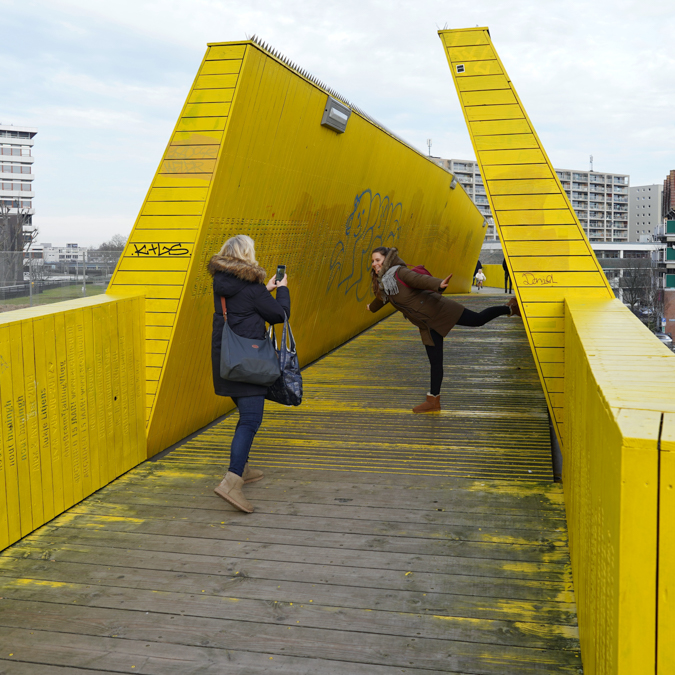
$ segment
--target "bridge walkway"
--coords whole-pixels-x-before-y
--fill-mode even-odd
[[[227,465],[227,448],[237,416],[226,418],[160,458],[141,465],[0,555],[0,673],[52,675],[58,673],[145,673],[153,675],[287,673],[370,675],[449,673],[464,674],[581,673],[581,665],[561,486],[552,482],[546,406],[522,325],[518,319],[500,319],[481,329],[455,329],[447,341],[442,414],[413,416],[410,411],[427,387],[428,365],[417,331],[397,315],[384,321],[305,370],[306,402],[296,410],[270,405],[250,461],[266,470],[266,479],[245,488],[257,511],[249,516],[235,511],[211,492]],[[466,304],[476,309],[504,298],[465,297]]]

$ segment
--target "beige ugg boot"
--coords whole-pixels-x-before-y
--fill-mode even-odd
[[[242,489],[244,483],[243,478],[229,471],[219,485],[214,490],[214,492],[243,512],[250,513],[254,512],[254,508],[248,501],[243,494]]]
[[[417,406],[412,409],[413,413],[421,413],[438,412],[441,410],[440,401],[440,395],[434,396],[428,393],[425,402]]]
[[[255,482],[263,478],[263,472],[259,470],[250,468],[248,462],[245,465],[244,471],[242,477],[245,484]]]

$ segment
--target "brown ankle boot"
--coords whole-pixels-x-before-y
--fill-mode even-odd
[[[441,410],[440,401],[440,394],[436,396],[430,395],[432,394],[427,394],[425,402],[417,406],[412,409],[413,413],[419,413],[438,412]]]
[[[246,462],[242,478],[245,484],[254,482],[259,480],[263,478],[263,472],[259,470],[250,468],[248,462]]]
[[[214,490],[214,492],[240,510],[247,513],[252,513],[254,508],[248,501],[243,494],[242,489],[244,483],[243,478],[229,471],[221,482]]]

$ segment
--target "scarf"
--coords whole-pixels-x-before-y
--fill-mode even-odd
[[[385,295],[386,296],[395,295],[399,293],[399,289],[397,283],[395,275],[401,265],[390,267],[380,280],[380,287]]]

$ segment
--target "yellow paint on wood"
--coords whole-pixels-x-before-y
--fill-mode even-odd
[[[664,413],[659,449],[659,503],[658,564],[657,597],[658,608],[657,621],[657,673],[666,673],[675,661],[675,641],[670,638],[675,632],[675,413]]]
[[[7,547],[133,466],[145,457],[145,433],[143,421],[144,385],[140,370],[144,368],[142,316],[145,308],[140,297],[95,297],[36,307],[27,312],[6,312],[0,316],[0,388],[2,453],[0,457],[0,506],[0,535],[0,544]],[[109,442],[115,433],[120,446],[112,452]],[[118,329],[120,321],[128,327],[138,326],[136,333]],[[116,431],[109,422],[113,415],[119,422]]]
[[[514,94],[508,90],[495,90],[488,92],[478,91],[462,92],[462,99],[465,106],[489,105],[506,104],[517,104]]]
[[[559,256],[541,257],[530,256],[518,257],[512,256],[510,259],[514,273],[525,272],[532,272],[538,274],[542,272],[559,272],[566,271],[579,272],[583,271],[586,272],[595,271],[597,264],[595,258],[587,255],[563,255]]]
[[[205,58],[206,60],[233,59],[243,59],[246,47],[245,44],[210,44]]]
[[[328,94],[257,45],[247,42],[231,46],[244,50],[238,66],[236,59],[215,59],[212,45],[197,75],[121,261],[110,284],[111,290],[128,292],[145,288],[148,301],[177,299],[178,305],[160,318],[148,316],[146,332],[148,391],[148,455],[156,453],[222,414],[232,403],[213,394],[209,345],[213,309],[212,282],[205,265],[228,237],[243,232],[255,240],[258,259],[270,274],[280,261],[287,265],[293,305],[293,328],[302,362],[311,361],[381,318],[365,312],[371,293],[368,280],[369,250],[380,244],[396,244],[405,260],[422,261],[436,274],[453,269],[451,292],[468,292],[482,237],[483,218],[463,190],[450,190],[450,176],[423,156],[354,111],[343,135],[319,125]],[[150,244],[180,244],[188,253],[179,257],[156,255]],[[196,174],[209,181],[202,189],[188,180]],[[327,322],[336,329],[329,333],[319,330]],[[196,232],[190,239],[182,233],[193,226]],[[182,218],[192,218],[190,225],[182,225]],[[204,139],[192,144],[189,139],[200,136]]]
[[[467,121],[472,123],[484,121],[505,120],[522,120],[522,112],[519,106],[515,104],[504,104],[502,105],[493,105],[487,106],[481,105],[465,106],[465,112]],[[506,96],[507,90],[503,90]],[[462,91],[462,95],[466,93]],[[472,93],[478,93],[477,91]]]

